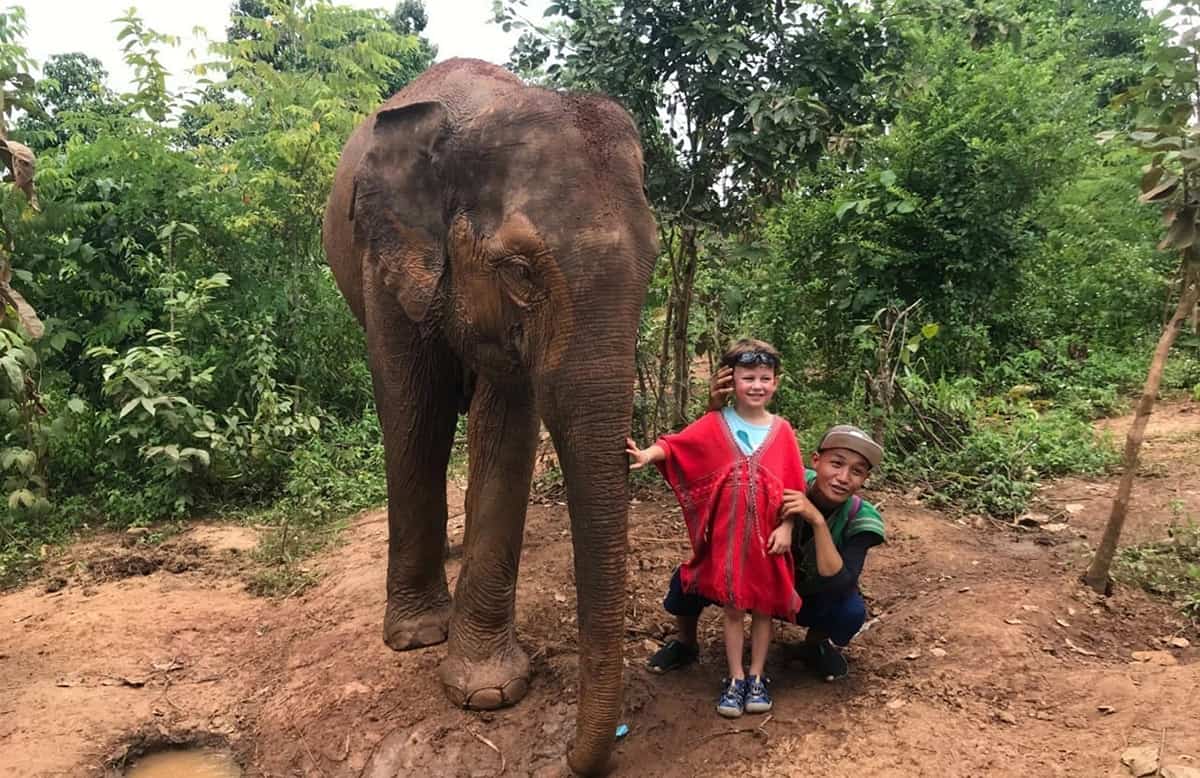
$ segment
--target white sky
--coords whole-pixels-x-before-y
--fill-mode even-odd
[[[81,51],[102,61],[110,74],[109,85],[121,92],[131,86],[132,73],[122,60],[116,36],[120,28],[112,22],[133,4],[149,29],[181,37],[180,48],[161,53],[161,60],[175,77],[172,88],[191,82],[185,71],[198,61],[208,60],[206,39],[192,32],[195,27],[205,27],[208,39],[223,40],[232,0],[57,0],[13,0],[12,4],[24,5],[29,31],[24,43],[39,65],[51,54]],[[438,60],[459,56],[474,57],[500,64],[505,63],[518,32],[505,33],[491,21],[492,0],[425,0],[429,23],[424,35],[438,46]],[[392,10],[396,0],[338,0],[339,4],[363,8],[378,7]],[[539,19],[548,0],[528,0],[531,18]]]

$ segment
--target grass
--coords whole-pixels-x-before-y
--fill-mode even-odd
[[[1171,527],[1167,539],[1125,548],[1119,552],[1116,564],[1116,576],[1120,581],[1138,586],[1151,594],[1169,599],[1195,626],[1200,626],[1200,524],[1189,517],[1185,522]]]

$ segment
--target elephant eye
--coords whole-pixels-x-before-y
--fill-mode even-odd
[[[525,255],[508,255],[496,261],[495,265],[503,290],[508,297],[518,308],[526,309],[544,299],[545,295],[535,280],[535,270]]]
[[[532,273],[529,263],[522,257],[518,255],[512,255],[502,259],[498,264],[507,272],[514,275],[522,281],[529,281]]]

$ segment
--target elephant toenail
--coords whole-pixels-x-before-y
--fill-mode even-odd
[[[503,696],[500,689],[492,688],[481,689],[472,694],[469,699],[466,706],[471,709],[484,710],[492,710],[501,706],[503,702]]]
[[[446,632],[441,626],[436,624],[426,626],[419,630],[417,634],[417,641],[422,645],[429,645],[443,642],[446,638]]]
[[[514,704],[522,699],[526,694],[528,690],[528,684],[525,678],[515,678],[503,686],[502,693],[503,699],[506,704]]]
[[[461,707],[468,707],[466,703],[466,696],[464,692],[457,687],[449,685],[444,685],[445,691],[448,697],[454,705]]]

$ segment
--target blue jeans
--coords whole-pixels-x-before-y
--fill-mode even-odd
[[[835,644],[844,648],[859,631],[865,622],[867,614],[866,604],[860,592],[856,588],[832,594],[820,592],[803,597],[802,606],[796,617],[796,624],[825,633]]]
[[[805,596],[795,623],[824,633],[838,646],[846,646],[865,622],[867,614],[866,604],[860,592],[856,588],[847,591],[832,593],[819,592]],[[682,618],[697,618],[705,607],[717,604],[698,594],[685,592],[682,587],[678,568],[672,577],[663,605],[667,612]]]

